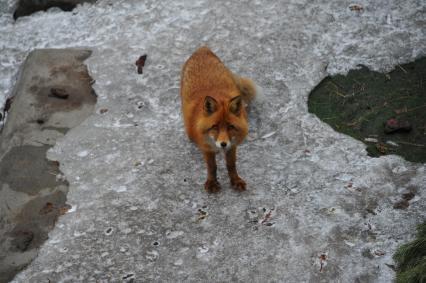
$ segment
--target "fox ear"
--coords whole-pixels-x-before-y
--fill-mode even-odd
[[[242,107],[242,98],[241,96],[237,96],[233,98],[232,98],[229,104],[229,108],[230,112],[236,115],[239,115]]]
[[[214,98],[210,96],[206,96],[204,102],[204,109],[205,113],[210,114],[214,113],[217,109],[217,102]]]

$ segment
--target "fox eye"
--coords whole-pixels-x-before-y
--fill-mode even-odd
[[[212,125],[210,129],[213,130],[217,130],[218,129],[218,125],[213,125],[213,127]]]
[[[228,126],[229,131],[230,130],[237,130],[235,126],[230,124]]]

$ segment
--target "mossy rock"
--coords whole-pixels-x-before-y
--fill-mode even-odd
[[[377,157],[386,154],[398,154],[410,161],[417,162],[426,162],[426,58],[421,58],[411,63],[396,66],[394,70],[388,73],[383,73],[372,71],[363,66],[356,70],[352,70],[346,75],[338,75],[325,78],[311,93],[308,102],[309,112],[316,114],[320,119],[332,126],[335,130],[353,137],[366,143],[369,155]],[[393,118],[399,121],[407,121],[411,126],[411,131],[397,131],[387,135],[384,130],[386,121]]]

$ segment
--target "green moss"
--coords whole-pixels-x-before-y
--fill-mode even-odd
[[[414,283],[421,282],[426,283],[426,221],[417,227],[418,232],[416,239],[411,242],[401,246],[394,255],[394,259],[397,264],[397,273],[395,283]]]
[[[385,154],[398,154],[410,161],[419,162],[426,162],[426,57],[408,64],[399,65],[392,71],[388,73],[382,73],[371,71],[364,66],[357,70],[351,70],[346,76],[340,75],[325,78],[310,94],[308,105],[310,112],[315,114],[322,120],[332,126],[335,130],[351,136],[366,143],[369,156],[379,156]],[[408,121],[412,126],[412,130],[408,132],[398,132],[391,134],[384,134],[384,123],[391,118]],[[378,142],[365,142],[366,138],[378,139]],[[395,142],[397,146],[385,142]]]

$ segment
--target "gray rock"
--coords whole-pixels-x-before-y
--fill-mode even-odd
[[[47,238],[48,232],[53,228],[58,216],[68,209],[65,203],[68,190],[68,182],[63,178],[57,161],[51,161],[46,158],[46,151],[71,128],[77,125],[92,112],[96,99],[90,84],[91,80],[86,68],[82,63],[91,53],[86,50],[51,50],[38,50],[31,52],[23,66],[14,91],[13,102],[8,112],[7,121],[0,137],[0,282],[7,282],[36,256],[39,247]]]

